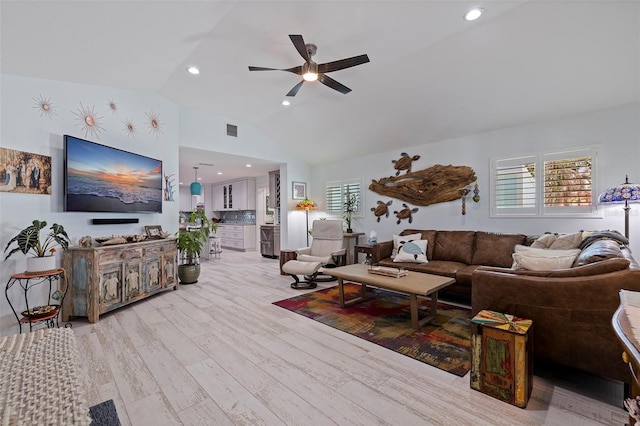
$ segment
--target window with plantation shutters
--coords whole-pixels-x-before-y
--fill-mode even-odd
[[[491,175],[491,216],[591,216],[595,210],[594,194],[598,148],[590,147],[554,153],[543,153],[524,157],[492,160]]]
[[[494,178],[494,205],[496,214],[535,214],[536,210],[536,183],[535,179],[536,171],[535,163],[536,157],[524,157],[514,159],[496,160],[493,168]]]
[[[326,184],[326,212],[337,213],[341,212],[342,202],[342,186],[340,182],[331,182]]]
[[[355,180],[335,181],[326,183],[326,212],[338,215],[342,213],[345,201],[351,196],[355,198],[356,202],[355,206],[356,216],[360,216],[362,212],[362,186],[360,180],[354,179]]]
[[[590,210],[593,203],[592,184],[592,170],[593,158],[590,150],[582,150],[572,152],[544,155],[544,211],[565,210],[570,209],[577,212]]]

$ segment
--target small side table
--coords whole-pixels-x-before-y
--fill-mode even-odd
[[[61,307],[68,288],[64,269],[56,269],[51,271],[36,273],[32,274],[26,273],[15,274],[11,276],[5,287],[5,296],[15,316],[19,326],[20,332],[22,334],[22,324],[29,323],[29,331],[33,331],[33,325],[40,323],[44,323],[49,328],[59,327],[58,319],[60,314]],[[49,289],[45,304],[35,303],[30,309],[29,296],[29,290],[34,287],[44,283],[48,283]],[[13,304],[9,293],[11,288],[17,284],[23,291],[23,295],[26,307],[25,311],[18,314]],[[43,308],[41,312],[34,312],[30,316],[29,312],[35,311],[35,307]],[[58,283],[54,289],[53,282]],[[40,299],[44,302],[46,299]]]
[[[521,318],[511,315],[482,309],[471,321],[471,370],[470,387],[491,396],[524,409],[531,395],[533,384],[532,378],[533,368],[533,320]]]
[[[377,262],[377,259],[374,259],[376,245],[354,245],[354,263],[359,263],[359,254],[361,253],[370,258],[373,265]]]
[[[297,251],[292,249],[282,249],[280,252],[279,260],[280,270],[280,274],[283,275],[289,275],[283,271],[282,266],[287,262],[290,260],[295,260],[297,257]]]
[[[351,246],[351,242],[352,238],[354,241],[354,245],[358,245],[358,240],[360,236],[365,235],[365,234],[361,232],[357,233],[353,232],[351,233],[344,233],[343,235],[345,240],[346,250],[346,263],[347,265],[352,263],[351,258],[351,254],[350,250]]]

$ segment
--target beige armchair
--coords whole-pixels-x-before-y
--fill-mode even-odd
[[[308,289],[317,287],[317,281],[328,281],[336,279],[329,276],[321,276],[323,268],[341,266],[345,264],[345,255],[346,251],[343,247],[343,222],[340,220],[315,220],[312,225],[312,233],[313,239],[310,247],[306,247],[296,250],[297,256],[295,260],[291,260],[283,265],[282,270],[292,276],[296,281],[290,285],[292,288],[301,289]],[[303,275],[306,280],[300,280],[298,275]]]

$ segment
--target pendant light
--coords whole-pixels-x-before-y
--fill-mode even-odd
[[[202,194],[202,186],[200,182],[198,182],[197,172],[198,168],[199,167],[193,167],[195,171],[195,180],[190,185],[190,191],[191,195],[198,195],[198,196]]]

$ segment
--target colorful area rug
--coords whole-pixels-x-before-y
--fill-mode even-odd
[[[433,321],[416,331],[411,327],[409,301],[408,296],[375,288],[368,288],[368,300],[346,308],[340,308],[338,286],[275,302],[274,304],[317,321],[446,371],[462,377],[470,370],[470,310],[444,303],[438,303],[438,315]],[[360,287],[356,284],[350,283],[345,285],[345,294],[347,299],[356,296]],[[420,319],[429,312],[430,299],[419,299],[420,303]]]

